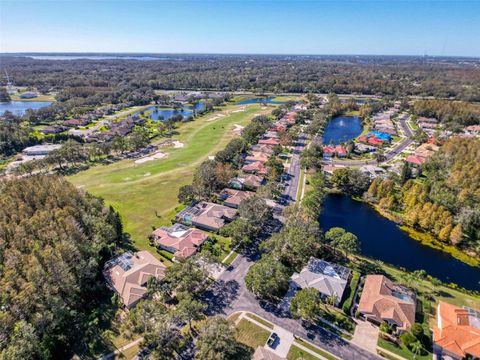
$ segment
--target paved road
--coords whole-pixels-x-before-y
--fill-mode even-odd
[[[400,124],[406,137],[406,138],[393,149],[385,155],[385,160],[378,162],[375,160],[362,161],[348,160],[338,160],[324,161],[325,164],[334,165],[355,166],[372,165],[376,165],[390,160],[397,155],[407,148],[413,141],[413,135],[411,130],[408,126],[406,121],[409,117],[402,117],[399,121]]]
[[[305,146],[306,138],[306,134],[300,134],[292,153],[290,167],[287,173],[290,178],[283,192],[283,195],[288,198],[289,203],[295,201],[299,185],[300,175],[301,170],[300,161],[300,155],[303,150]]]

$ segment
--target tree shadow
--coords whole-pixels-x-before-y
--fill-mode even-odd
[[[201,299],[207,306],[205,313],[210,316],[221,313],[225,313],[225,308],[229,307],[232,303],[237,297],[240,286],[236,280],[230,280],[226,282],[222,280],[218,280],[209,287],[202,295]]]

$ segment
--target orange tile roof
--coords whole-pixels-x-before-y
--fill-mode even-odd
[[[433,330],[433,339],[435,344],[448,352],[455,354],[462,358],[471,355],[475,357],[480,357],[480,319],[472,317],[467,310],[445,302],[440,301],[437,307],[437,323]],[[473,326],[473,321],[477,322],[477,326]]]
[[[382,275],[368,275],[366,278],[361,298],[358,307],[358,311],[368,316],[373,317],[380,322],[384,320],[393,320],[397,325],[399,330],[408,330],[415,321],[415,298],[403,294],[405,289],[396,285],[389,279]]]
[[[125,253],[114,258],[105,264],[104,275],[110,287],[118,292],[125,306],[129,308],[136,304],[147,293],[147,289],[145,285],[149,278],[153,276],[159,279],[163,278],[166,267],[148,251],[140,251],[134,254]]]
[[[164,229],[160,228],[152,232],[152,237],[159,246],[168,248],[175,249],[174,257],[185,258],[191,256],[197,251],[198,247],[204,243],[208,238],[208,234],[198,229],[192,228],[186,230],[174,232],[169,232]]]

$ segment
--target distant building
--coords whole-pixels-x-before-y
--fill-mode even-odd
[[[304,289],[307,288],[313,288],[319,291],[320,295],[325,298],[333,295],[336,296],[336,304],[338,307],[350,277],[351,270],[343,266],[312,257],[305,268],[304,267],[300,273],[294,273],[291,278],[291,283],[298,288]]]
[[[44,156],[48,155],[51,151],[59,149],[62,146],[58,144],[47,144],[43,145],[37,145],[25,148],[23,151],[24,154],[30,156]]]
[[[159,280],[163,279],[166,267],[148,251],[140,251],[133,254],[127,252],[112,259],[106,263],[103,272],[105,278],[109,287],[118,293],[122,301],[126,308],[131,308],[147,294],[146,284],[152,276]]]
[[[461,308],[445,302],[440,301],[437,307],[437,322],[433,329],[433,333],[434,349],[436,353],[440,353],[443,359],[454,359],[459,360],[467,358],[470,359],[480,359],[480,312],[467,307]]]
[[[394,284],[391,280],[382,275],[367,275],[358,307],[358,311],[368,320],[378,325],[385,322],[396,327],[397,331],[401,332],[408,331],[415,321],[416,301],[415,294],[410,290],[402,286]]]
[[[263,162],[259,161],[256,161],[245,165],[242,167],[242,171],[249,173],[264,175],[268,173],[268,171],[265,166]]]

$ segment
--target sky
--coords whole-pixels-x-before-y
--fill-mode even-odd
[[[145,53],[236,53],[285,54],[342,54],[480,56],[480,0],[464,1],[398,1],[392,0],[378,1],[302,1],[298,0],[284,1],[184,1],[104,0],[88,1],[72,0],[54,1],[32,0],[0,0],[0,52],[114,52]]]

